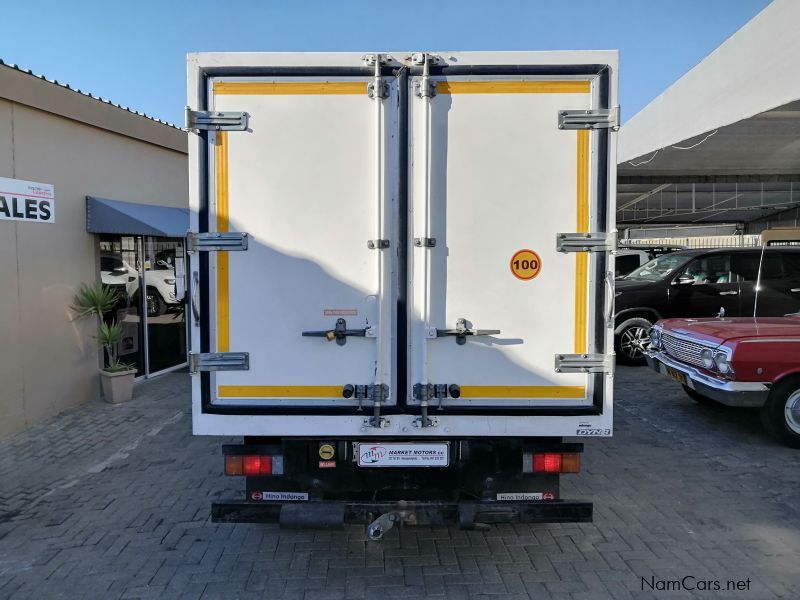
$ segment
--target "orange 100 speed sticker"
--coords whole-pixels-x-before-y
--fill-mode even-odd
[[[510,263],[510,268],[513,275],[519,279],[524,280],[530,280],[534,278],[539,274],[541,267],[541,259],[537,253],[528,249],[523,249],[516,252],[512,257]]]

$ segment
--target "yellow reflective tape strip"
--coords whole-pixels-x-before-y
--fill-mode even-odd
[[[578,252],[576,256],[575,316],[574,349],[575,353],[585,353],[587,348],[587,324],[588,302],[587,294],[588,278],[588,253]],[[589,228],[589,130],[578,130],[577,135],[577,217],[576,232],[588,232]]]
[[[323,397],[328,398],[336,397],[341,399],[343,386],[291,386],[285,385],[281,386],[247,385],[224,385],[218,387],[218,397],[223,398],[315,398]]]
[[[218,95],[358,95],[367,95],[367,83],[363,81],[349,81],[347,82],[214,82],[214,93]]]
[[[570,80],[568,81],[437,81],[436,94],[456,94],[460,93],[483,94],[514,94],[535,93],[544,94],[567,93],[590,93],[590,81]]]
[[[584,387],[580,386],[461,386],[461,398],[584,398],[586,392]]]
[[[217,352],[228,352],[230,348],[230,325],[228,253],[224,251],[216,252],[217,266]],[[216,137],[215,158],[216,180],[216,214],[217,232],[227,232],[229,225],[228,178],[228,157],[227,132],[218,132]]]

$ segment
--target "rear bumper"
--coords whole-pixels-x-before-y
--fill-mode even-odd
[[[431,525],[458,524],[465,529],[473,529],[477,525],[485,525],[499,523],[546,523],[591,522],[593,517],[593,506],[591,502],[575,501],[549,500],[545,501],[509,502],[341,502],[331,501],[303,503],[259,502],[238,501],[212,503],[212,522],[244,522],[277,523],[284,527],[305,528],[339,528],[346,524],[368,524],[381,515],[395,512],[403,525]]]
[[[718,379],[708,375],[691,366],[676,360],[665,353],[651,350],[646,353],[648,365],[657,372],[666,375],[667,366],[684,374],[687,380],[687,385],[695,390],[700,394],[727,406],[740,407],[761,407],[766,400],[770,390],[768,384],[757,382],[740,382]]]

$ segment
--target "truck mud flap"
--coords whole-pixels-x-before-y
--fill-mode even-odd
[[[382,514],[395,514],[398,522],[405,525],[434,525],[457,524],[464,529],[473,529],[477,526],[504,523],[546,523],[591,522],[593,518],[593,503],[581,501],[555,500],[549,501],[515,502],[351,502],[337,502],[333,501],[304,503],[256,502],[222,502],[212,504],[212,522],[229,522],[278,523],[284,528],[318,528],[329,529],[341,527],[345,524],[368,524]]]

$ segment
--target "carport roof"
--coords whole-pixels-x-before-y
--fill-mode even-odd
[[[91,233],[101,233],[131,235],[147,235],[167,237],[185,237],[189,228],[189,209],[147,204],[140,204],[93,197],[87,195],[87,231]]]
[[[775,0],[741,29],[624,125],[620,131],[617,202],[617,220],[619,224],[638,224],[747,222],[798,206],[800,202],[800,64],[795,58],[800,55],[800,40],[793,30],[800,19],[800,3],[793,0]]]

